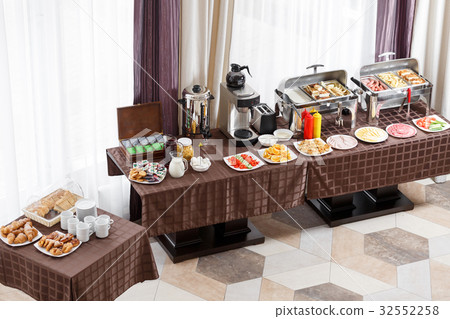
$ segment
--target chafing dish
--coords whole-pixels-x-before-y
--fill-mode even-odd
[[[314,68],[314,73],[312,74],[288,78],[281,81],[275,92],[276,107],[287,122],[289,122],[289,127],[293,132],[301,130],[301,112],[306,108],[309,112],[313,108],[322,114],[330,113],[351,114],[351,128],[354,128],[356,124],[356,116],[358,101],[358,95],[351,91],[347,86],[347,72],[344,70],[337,70],[317,73],[317,67],[321,67],[324,65],[312,65],[306,69]],[[337,125],[342,125],[342,121],[336,121]],[[344,94],[339,97],[338,94]]]
[[[408,88],[411,88],[411,103],[423,100],[427,106],[426,115],[429,115],[433,85],[426,79],[418,73],[419,68],[417,59],[412,58],[405,58],[407,59],[390,60],[363,66],[360,70],[360,80],[352,79],[352,81],[362,89],[362,108],[367,111],[367,119],[369,124],[373,125],[377,125],[380,110],[390,108],[400,107],[404,102],[407,97]],[[368,80],[378,82],[380,86],[372,86],[368,87],[369,84]],[[408,77],[400,71],[402,70],[409,70]],[[372,89],[380,89],[378,92]]]

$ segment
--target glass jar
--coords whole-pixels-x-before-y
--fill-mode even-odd
[[[183,146],[181,147],[177,146],[177,150],[178,152],[182,152],[184,158],[189,162],[194,155],[194,151],[192,143],[192,140],[189,138],[181,138],[177,141]]]

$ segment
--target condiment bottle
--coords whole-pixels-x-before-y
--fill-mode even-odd
[[[309,113],[306,108],[305,108],[303,112],[301,114],[302,122],[304,120],[307,114],[309,114]]]
[[[309,113],[305,116],[304,135],[304,139],[312,139],[313,137],[313,132],[314,120],[313,116]]]
[[[321,136],[321,125],[322,117],[320,113],[318,112],[316,112],[313,116],[313,121],[314,125],[313,130],[313,137],[316,138],[320,138]]]

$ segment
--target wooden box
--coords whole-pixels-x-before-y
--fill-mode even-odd
[[[118,133],[120,148],[130,162],[133,163],[143,160],[147,160],[152,162],[160,160],[165,157],[165,149],[135,154],[130,154],[122,143],[123,140],[127,140],[133,138],[146,137],[156,133],[163,133],[162,116],[162,109],[161,102],[157,102],[154,102],[125,107],[117,108],[118,129]]]

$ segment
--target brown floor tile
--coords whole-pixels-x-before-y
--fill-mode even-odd
[[[294,301],[363,301],[363,296],[331,283],[327,283],[316,286],[310,287],[295,291],[294,297]]]
[[[294,291],[284,286],[267,279],[263,278],[262,280],[259,300],[264,301],[292,301],[294,296]]]
[[[430,259],[431,286],[432,292],[432,300],[450,300],[450,266],[441,263]]]
[[[292,246],[296,248],[300,248],[300,230],[292,227],[288,225],[273,219],[261,219],[255,220],[251,219],[256,228],[265,236],[275,239],[284,243]]]
[[[326,224],[317,213],[306,203],[303,205],[301,205],[288,210],[287,209],[288,214],[283,211],[277,212],[272,214],[272,218],[279,221],[291,226],[295,228],[299,228],[304,227],[302,228],[306,229]]]
[[[450,210],[450,181],[445,182],[447,183],[439,184],[434,184],[426,186],[426,202],[429,203],[442,207],[442,208]]]
[[[162,280],[177,287],[185,290],[206,300],[224,300],[226,289],[226,285],[218,281],[198,273],[195,270],[197,266],[198,259],[194,259],[175,264],[169,259],[167,259],[161,275],[161,280]]]
[[[200,257],[196,268],[196,271],[201,274],[226,284],[231,284],[262,277],[264,266],[265,257],[249,250],[241,248],[203,257]]]
[[[379,232],[371,233],[365,235],[365,246],[364,248],[365,254],[379,259],[397,266],[411,263],[426,259],[429,257],[428,244],[428,240],[419,236],[398,228],[394,228],[392,229],[384,230]]]
[[[450,210],[437,206],[433,204],[426,203],[426,204],[419,205],[415,206],[414,210],[407,212],[413,215],[424,219],[445,227],[450,228]]]
[[[332,257],[338,262],[346,258],[360,255],[364,254],[364,235],[358,232],[352,230],[345,227],[340,226],[333,229],[332,255]]]

